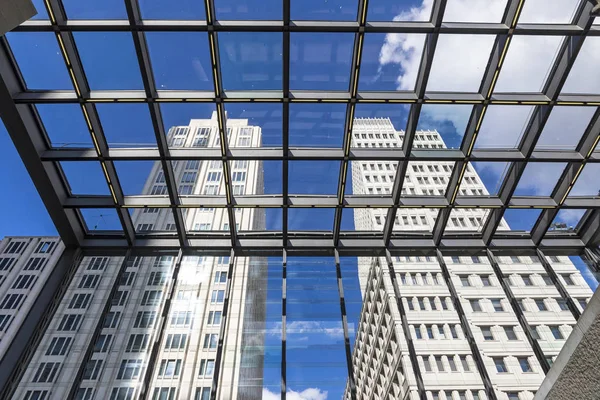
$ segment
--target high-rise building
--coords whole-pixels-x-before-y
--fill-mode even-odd
[[[206,400],[210,397],[213,380],[217,380],[217,399],[259,399],[262,387],[266,267],[263,259],[255,257],[215,257],[202,254],[187,255],[166,251],[158,256],[148,257],[134,252],[118,255],[83,253],[74,267],[64,294],[16,388],[14,398],[32,400],[76,398],[123,400],[146,398],[155,400],[188,399]],[[185,160],[172,162],[179,195],[225,195],[222,161]],[[214,114],[211,119],[194,119],[186,126],[177,126],[169,130],[167,139],[171,147],[220,147],[217,121]],[[264,185],[261,161],[238,160],[229,164],[234,195],[262,194]],[[187,233],[200,235],[205,230],[229,230],[228,210],[224,208],[187,209],[183,212]],[[170,208],[136,208],[132,217],[137,232],[167,232],[176,229]],[[241,147],[259,147],[261,143],[261,127],[249,126],[247,120],[227,120],[227,134],[230,145]],[[234,209],[237,230],[262,229],[265,217],[259,209]],[[155,162],[141,194],[161,196],[168,195],[160,162]],[[0,259],[1,265],[14,266],[12,274],[28,271],[29,262],[43,244],[21,244],[26,250],[16,264]],[[15,294],[24,297],[5,300],[16,306],[27,307],[27,295]],[[11,239],[2,243],[9,251],[17,245]],[[60,246],[54,238],[50,246]],[[15,333],[10,330],[2,333],[6,336]],[[27,288],[18,286],[20,294]]]
[[[486,389],[502,400],[531,400],[545,376],[541,363],[552,364],[576,322],[571,307],[581,312],[592,295],[592,291],[568,256],[551,256],[540,259],[536,253],[526,256],[495,256],[476,252],[445,256],[435,252],[396,257],[359,258],[359,276],[363,302],[352,357],[354,391],[358,399],[418,399],[420,391],[430,400],[488,400]],[[409,163],[402,189],[403,194],[420,196],[444,195],[453,166],[452,162],[414,162]],[[390,194],[398,163],[378,161],[353,161],[352,166],[353,194]],[[354,120],[353,145],[357,147],[400,147],[405,133],[396,130],[388,118]],[[432,232],[439,209],[421,207],[417,208],[399,208],[393,228],[415,233]],[[480,208],[461,208],[452,210],[446,229],[459,232],[481,230],[488,212]],[[356,230],[383,230],[388,209],[361,208],[355,211]],[[459,189],[459,195],[487,196],[488,191],[475,170],[469,164]],[[437,130],[416,131],[414,148],[447,148]],[[503,220],[498,229],[510,229]],[[349,399],[351,390],[349,381],[345,398]]]

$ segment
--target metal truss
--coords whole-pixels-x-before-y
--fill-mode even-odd
[[[357,21],[291,21],[289,0],[284,1],[281,21],[217,21],[213,0],[205,0],[206,21],[143,20],[137,0],[126,0],[127,20],[68,20],[61,0],[44,0],[50,20],[31,20],[14,29],[18,32],[54,32],[73,84],[73,90],[28,91],[6,38],[0,38],[0,114],[65,244],[85,247],[182,248],[192,251],[209,248],[215,251],[270,254],[284,249],[300,253],[312,251],[321,254],[381,254],[385,251],[448,249],[494,249],[500,251],[542,248],[545,252],[581,249],[600,245],[600,196],[568,197],[585,165],[600,162],[600,151],[595,151],[600,137],[600,94],[564,94],[560,92],[586,38],[600,35],[600,28],[589,15],[592,3],[582,0],[569,24],[531,24],[518,22],[523,0],[509,0],[500,23],[443,22],[446,0],[435,0],[430,22],[368,22],[368,0],[358,0]],[[340,32],[355,33],[348,91],[306,91],[290,89],[290,32]],[[281,32],[282,36],[282,90],[224,91],[222,81],[218,39],[221,32]],[[158,90],[144,33],[153,31],[207,31],[214,91]],[[426,37],[414,91],[374,92],[360,91],[358,86],[365,36],[371,33],[420,33]],[[91,90],[72,35],[79,31],[131,32],[144,90]],[[496,37],[477,93],[427,91],[427,84],[440,34],[492,35]],[[514,36],[552,35],[564,38],[541,93],[498,93],[493,90]],[[225,104],[240,102],[280,103],[282,107],[282,148],[228,148]],[[339,148],[294,148],[289,146],[289,104],[296,103],[346,103],[343,145]],[[214,103],[218,118],[221,148],[169,148],[160,108],[161,103]],[[400,104],[410,109],[402,148],[351,148],[353,122],[357,104]],[[158,147],[113,149],[108,146],[96,108],[97,103],[147,103]],[[460,149],[412,149],[423,104],[467,104],[473,107]],[[500,104],[535,106],[519,146],[512,150],[473,149],[488,106]],[[34,105],[42,103],[79,103],[93,142],[93,148],[53,148]],[[535,150],[536,144],[554,106],[593,106],[597,109],[575,150]],[[282,193],[277,195],[233,195],[229,161],[237,159],[282,161]],[[178,160],[222,160],[226,196],[179,196],[171,161]],[[327,196],[289,194],[288,163],[297,160],[333,160],[341,162],[336,195]],[[169,196],[124,196],[114,162],[148,160],[161,162]],[[350,163],[362,160],[382,160],[398,162],[392,195],[346,195]],[[411,161],[455,162],[445,196],[405,196],[401,194],[406,171]],[[100,162],[110,191],[108,196],[72,196],[59,161],[92,160]],[[502,161],[510,165],[497,196],[460,196],[459,188],[469,162]],[[568,164],[550,197],[513,196],[525,168],[531,162],[559,162]],[[277,232],[236,232],[234,209],[241,207],[282,209],[282,230]],[[321,207],[335,209],[333,224],[329,232],[293,232],[288,229],[288,210],[297,207],[306,208]],[[185,209],[204,207],[227,208],[230,232],[189,232],[184,225]],[[385,224],[382,232],[353,232],[340,229],[345,208],[388,208]],[[173,211],[176,232],[136,232],[129,211],[145,207],[169,208]],[[422,207],[438,209],[438,217],[431,233],[417,234],[393,229],[398,209]],[[453,208],[481,208],[490,212],[481,232],[445,232]],[[88,208],[116,209],[123,231],[88,232],[79,210]],[[531,232],[509,232],[497,230],[507,208],[542,210]],[[583,209],[587,211],[573,232],[547,231],[561,209]]]

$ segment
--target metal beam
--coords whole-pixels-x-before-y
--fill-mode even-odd
[[[351,400],[356,400],[357,398],[354,369],[353,365],[347,319],[347,315],[345,301],[339,254],[338,250],[334,250],[335,266],[336,270],[338,293],[340,304],[341,319],[342,323],[346,356],[348,375],[348,386],[350,390],[350,396]]]

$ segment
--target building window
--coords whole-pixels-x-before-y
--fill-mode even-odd
[[[504,329],[508,340],[517,340],[516,331],[515,333],[514,327],[510,326],[504,326]]]
[[[419,326],[414,326],[415,336],[416,339],[422,339],[422,335],[421,330]]]
[[[513,263],[520,263],[520,260],[518,256],[510,256],[512,264]]]
[[[162,295],[162,291],[160,290],[146,290],[143,295],[143,296],[142,300],[140,304],[143,306],[148,306],[157,305],[160,303]]]
[[[66,354],[70,345],[72,338],[68,337],[53,337],[51,341],[45,354],[48,355],[59,355],[61,356]]]
[[[518,392],[506,392],[508,400],[519,400],[519,397]]]
[[[206,334],[204,335],[203,348],[206,349],[216,349],[218,341],[218,334]]]
[[[35,250],[35,253],[44,254],[51,253],[52,250],[54,246],[54,242],[51,242],[45,241],[39,243]]]
[[[225,294],[224,290],[213,290],[211,294],[211,303],[223,303],[224,299],[224,294]]]
[[[60,363],[56,362],[41,362],[33,378],[32,382],[37,383],[46,383],[53,382],[57,374],[60,367]]]
[[[452,372],[456,372],[458,371],[457,366],[455,362],[454,357],[450,355],[451,356],[447,356],[448,361],[450,368],[450,369]]]
[[[83,294],[79,293],[81,294],[75,294],[71,300],[68,307],[70,309],[85,309],[90,301],[92,295],[87,293]]]
[[[469,372],[470,371],[470,367],[467,358],[468,357],[463,355],[461,356],[460,357],[462,367],[465,372]]]
[[[78,286],[78,288],[85,289],[91,289],[96,288],[97,285],[100,279],[100,275],[83,275]]]
[[[227,272],[221,271],[217,271],[215,275],[215,278],[214,283],[226,283],[227,279]]]
[[[156,317],[156,312],[154,311],[140,311],[139,313],[138,311],[134,324],[134,328],[149,328],[154,325],[154,324]]]
[[[210,359],[202,359],[200,362],[199,376],[202,377],[208,376],[212,376],[214,369],[214,360]]]
[[[109,400],[132,400],[134,394],[135,388],[129,387],[121,387],[119,388],[113,388],[111,392],[111,395]]]
[[[570,275],[566,274],[562,274],[564,275],[561,275],[566,285],[575,285],[575,284]]]
[[[535,299],[535,302],[537,306],[539,311],[547,311],[547,308],[545,304],[544,299]]]
[[[484,340],[489,341],[494,340],[494,337],[491,331],[491,327],[487,326],[488,327],[482,327],[484,326],[480,327]]]
[[[192,316],[192,312],[190,311],[174,311],[171,317],[171,321],[170,323],[172,327],[177,326],[187,326],[191,325],[193,319]]]
[[[221,321],[222,312],[220,311],[209,311],[208,319],[207,324],[210,325],[220,325]]]
[[[542,275],[542,277],[546,285],[550,286],[554,284],[550,276],[548,275]]]
[[[151,272],[151,273],[148,279],[147,285],[150,286],[161,286],[165,284],[167,279],[167,273],[163,271],[159,271],[157,272]]]
[[[550,329],[554,338],[558,340],[564,339],[564,337],[559,328],[559,326],[555,325],[551,326],[550,325]]]
[[[4,251],[4,254],[20,254],[21,250],[23,250],[25,246],[25,242],[23,241],[11,241],[7,246]]]
[[[426,329],[427,333],[429,339],[433,339],[434,338],[432,325],[426,325]]]
[[[494,363],[496,367],[497,372],[500,373],[504,373],[508,372],[503,358],[493,358]]]
[[[107,352],[112,340],[112,335],[100,334],[102,335],[99,335],[94,345],[93,351],[95,352],[102,353]]]
[[[92,400],[93,398],[94,393],[94,389],[92,388],[79,388],[76,393],[75,396],[75,400]]]
[[[471,306],[473,312],[481,312],[482,310],[479,301],[479,299],[469,299],[469,302]]]
[[[4,298],[0,304],[0,309],[10,310],[11,309],[15,309],[19,307],[25,296],[24,294],[7,294]]]
[[[455,325],[449,325],[450,330],[452,338],[454,339],[458,339],[458,334]]]
[[[76,331],[79,327],[80,321],[81,323],[82,316],[78,314],[65,314],[62,318],[57,329],[59,331]]]
[[[126,359],[122,361],[116,379],[121,380],[135,379],[139,378],[141,370],[142,364],[142,359]]]
[[[179,376],[181,369],[181,365],[182,359],[169,359],[167,360],[161,360],[158,375],[160,377],[174,377]]]
[[[480,258],[478,257],[480,256],[471,256],[472,262],[475,264],[480,264],[481,262]]]
[[[24,274],[23,275],[19,275],[16,279],[11,288],[14,289],[29,289],[37,279],[36,275]]]
[[[196,390],[194,400],[209,400],[210,398],[211,387],[204,387],[202,388],[196,388]]]
[[[114,312],[112,311],[107,313],[103,321],[103,328],[116,328],[119,322],[120,318],[120,312]]]
[[[102,367],[102,360],[89,360],[86,364],[83,374],[82,379],[85,380],[95,380],[97,379]]]
[[[533,286],[533,284],[531,280],[531,276],[529,275],[523,275],[522,278],[523,282],[525,286]]]
[[[456,256],[452,256],[451,258],[453,263],[457,263],[457,264],[461,263],[460,257]]]
[[[423,356],[423,360],[424,368],[426,372],[432,372],[431,364],[428,358],[428,356]]]
[[[439,372],[444,372],[445,370],[443,363],[442,358],[441,356],[435,356],[436,365]]]
[[[501,303],[501,299],[491,299],[492,305],[495,311],[498,312],[503,312],[504,310],[504,309]]]
[[[460,275],[460,280],[463,287],[466,287],[471,286],[470,283],[468,275]]]
[[[560,261],[558,257],[554,256],[550,256],[549,258],[551,262],[556,263],[560,263]]]
[[[136,228],[136,231],[139,232],[145,232],[152,231],[153,229],[153,224],[138,224]]]
[[[174,350],[178,350],[185,349],[186,344],[187,340],[187,334],[168,334],[165,343],[165,349]]]
[[[491,283],[489,275],[484,275],[482,276],[481,277],[481,281],[482,279],[483,286],[491,286]]]
[[[149,338],[149,334],[131,334],[129,337],[125,352],[141,352],[146,350],[148,345]]]
[[[585,298],[580,298],[576,300],[578,301],[581,308],[585,310],[585,309],[587,305],[587,299]]]
[[[519,357],[518,360],[520,365],[523,372],[533,372],[530,364],[527,357]]]
[[[153,400],[174,400],[177,389],[178,388],[172,387],[156,387],[153,392],[152,399]]]
[[[569,310],[567,303],[568,302],[564,299],[560,298],[556,300],[559,306],[560,310],[565,311]]]
[[[0,258],[0,271],[10,271],[13,264],[16,260],[16,258]],[[35,260],[33,259],[29,259],[27,265],[29,265],[32,260]],[[37,260],[41,261],[44,259],[40,258],[36,258]],[[27,270],[27,267],[25,267],[24,270]]]

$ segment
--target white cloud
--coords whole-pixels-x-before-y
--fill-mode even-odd
[[[323,391],[317,388],[309,388],[302,391],[298,392],[291,390],[291,389],[286,392],[286,399],[291,400],[326,400],[328,395],[328,391]],[[262,400],[279,400],[282,394],[271,392],[268,388],[263,388]]]
[[[286,324],[286,335],[304,335],[299,337],[294,337],[293,341],[305,341],[308,339],[306,335],[315,335],[313,334],[325,335],[332,339],[343,339],[343,328],[340,321],[333,321],[329,322],[323,321],[316,321],[307,320],[303,321],[293,321]],[[273,324],[271,328],[267,329],[268,334],[280,337],[282,324],[278,322]],[[349,336],[354,334],[353,324],[348,324]]]
[[[428,91],[477,91],[488,60],[494,39],[493,35],[457,35],[440,35],[438,42],[427,87]],[[496,87],[496,91],[537,91],[541,89],[563,38],[559,36],[515,36],[512,40]],[[513,148],[518,144],[533,107],[489,106],[475,147],[484,148]],[[390,33],[386,35],[379,54],[379,73],[386,64],[398,66],[397,90],[413,90],[420,65],[424,39],[423,35]],[[587,38],[563,89],[567,93],[600,93],[600,81],[597,77],[597,67],[600,63],[600,38]],[[506,0],[455,0],[448,3],[443,21],[499,22],[506,4]],[[586,108],[574,108],[568,111],[555,110],[556,115],[546,130],[541,146],[571,143],[574,130],[579,134],[589,120],[590,110]],[[535,23],[569,22],[580,0],[527,0],[522,12],[520,22]],[[470,107],[462,108],[441,105],[423,107],[422,113],[434,121],[450,121],[455,127],[461,136],[470,114]],[[556,183],[555,175],[544,169],[538,169],[537,174],[526,175],[522,183],[536,193],[547,192],[548,186]],[[423,0],[421,5],[401,13],[393,20],[428,20],[433,0]],[[582,175],[580,187],[593,185],[594,181]],[[562,121],[560,113],[569,113],[569,118],[576,126]],[[556,139],[560,135],[566,139]]]

